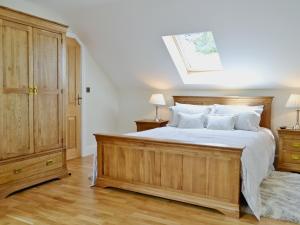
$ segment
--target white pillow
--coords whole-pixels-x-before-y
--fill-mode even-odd
[[[259,126],[261,118],[261,115],[263,111],[264,106],[262,105],[257,106],[237,105],[220,105],[216,104],[213,109],[212,114],[225,115],[231,114],[232,115],[236,115],[237,119],[235,125],[235,129],[240,130],[254,131],[258,131]]]
[[[256,106],[240,105],[223,105],[215,104],[213,109],[212,112],[214,114],[235,114],[243,112],[255,112],[259,114],[260,115],[262,114],[264,107],[263,105]]]
[[[258,130],[260,126],[261,117],[258,113],[254,112],[242,112],[238,114],[237,115],[237,119],[235,125],[235,129],[239,130],[254,131],[258,131]]]
[[[233,130],[235,125],[236,117],[235,115],[218,115],[214,114],[216,115],[207,115],[207,127],[208,129],[217,130]]]
[[[203,105],[196,105],[182,104],[176,103],[176,106],[173,106],[169,107],[171,113],[171,117],[170,121],[168,125],[171,126],[175,126],[175,128],[178,124],[178,119],[179,121],[178,114],[180,112],[188,114],[198,114],[200,113],[207,114],[210,112],[211,106]]]
[[[198,114],[188,114],[180,112],[178,114],[179,121],[178,119],[178,128],[194,128],[199,129],[204,128],[204,125],[206,118],[205,114],[202,113]]]

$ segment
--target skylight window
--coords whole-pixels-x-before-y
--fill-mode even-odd
[[[208,75],[215,75],[216,73],[220,74],[223,68],[218,51],[212,32],[208,31],[209,32],[193,33],[176,35],[164,36],[162,37],[166,46],[181,77],[184,83],[190,84],[195,83],[199,80],[199,76]]]
[[[173,39],[184,62],[186,68],[188,72],[194,72],[211,71],[222,70],[222,66],[216,45],[212,32],[205,32],[201,33],[197,33],[177,35],[173,36]]]

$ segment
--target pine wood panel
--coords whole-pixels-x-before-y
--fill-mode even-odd
[[[31,27],[8,21],[0,20],[1,25],[0,29],[0,51],[2,55],[0,62],[0,139],[0,159],[6,159],[23,155],[34,153],[33,144],[33,98],[28,93],[28,87],[33,83],[32,64],[32,29]]]
[[[153,151],[145,151],[144,154],[144,161],[140,162],[144,164],[144,172],[145,170],[144,177],[144,182],[145,184],[156,185],[160,186],[161,184],[161,178],[160,180],[161,174],[161,153]],[[143,168],[143,166],[141,165],[139,166]]]
[[[7,183],[16,181],[21,179],[26,178],[39,173],[43,173],[50,170],[58,169],[63,167],[63,156],[62,152],[46,155],[40,157],[36,157],[32,159],[23,160],[5,165],[0,166],[0,185],[3,184],[7,184]]]
[[[240,179],[240,161],[241,153],[243,148],[219,147],[192,144],[181,142],[134,137],[119,135],[104,135],[96,134],[96,138],[98,145],[98,176],[97,185],[101,187],[114,187],[172,199],[198,205],[214,208],[230,216],[237,217],[239,213]]]
[[[240,219],[229,218],[219,213],[209,209],[181,203],[151,196],[115,189],[90,188],[90,182],[87,178],[91,175],[92,171],[93,157],[84,157],[84,158],[68,161],[68,166],[73,175],[64,179],[53,182],[48,182],[35,188],[25,190],[0,201],[0,223],[3,224],[23,225],[27,224],[42,225],[126,225],[289,225],[295,224],[282,221],[264,218],[259,221],[252,215],[242,214]]]
[[[240,186],[231,184],[233,183],[231,182],[238,178],[240,179],[240,162],[233,158],[225,155],[220,155],[216,157],[209,159],[207,175],[208,174],[209,179],[208,180],[208,196],[230,202],[239,202],[239,195],[235,194],[240,192]]]
[[[145,173],[145,169],[143,166],[143,152],[138,150],[130,150],[130,148],[124,146],[123,150],[120,151],[121,155],[124,149],[125,150],[128,156],[127,158],[128,160],[125,167],[126,168],[126,172],[125,177],[128,179],[124,179],[127,181],[132,182],[138,182],[136,183],[142,182],[140,183],[144,182],[145,178],[144,179]],[[117,155],[114,159],[114,160],[117,164],[118,161],[118,159]],[[122,167],[119,167],[119,170],[122,170]],[[117,148],[114,147],[115,151]]]
[[[300,131],[298,130],[293,130],[289,129],[281,130],[282,129],[278,130],[279,140],[279,152],[278,150],[279,155],[278,159],[277,166],[279,170],[296,172],[300,172]]]
[[[168,121],[169,120],[162,120],[158,121],[146,119],[142,120],[139,120],[135,121],[138,133],[139,131],[143,131],[147,130],[161,127],[165,127],[167,125]]]
[[[62,69],[65,31],[66,28],[48,21],[17,12],[0,6],[0,199],[18,190],[49,180],[62,177],[67,174],[65,147],[63,139],[65,128],[62,120],[64,110],[62,97],[63,79]]]
[[[75,39],[71,38],[67,38],[67,78],[68,82],[67,95],[67,103],[68,101],[67,111],[67,159],[77,158],[81,156],[81,99],[79,99],[81,95],[81,48],[79,44]]]
[[[291,135],[286,135],[286,136],[282,138],[283,146],[284,146],[284,150],[291,151],[293,151],[300,152],[300,134],[299,136]]]
[[[183,169],[183,156],[182,154],[178,154],[168,153],[162,152],[161,169],[161,186],[178,190],[182,190],[183,184],[183,176],[185,176]]]
[[[68,151],[73,151],[71,150],[76,149],[77,143],[76,144],[77,139],[76,135],[76,131],[77,125],[76,127],[77,122],[76,117],[68,116],[67,119],[67,145]],[[69,159],[73,158],[74,157],[69,157]]]
[[[31,155],[19,157],[11,160],[2,161],[0,165],[1,170],[0,189],[0,200],[15,192],[43,182],[55,179],[66,177],[68,173],[66,163],[66,156],[64,150],[55,150],[53,151],[43,152]]]
[[[34,48],[34,86],[36,86],[38,90],[38,94],[34,96],[34,106],[35,124],[34,128],[35,136],[35,152],[43,151],[51,149],[61,148],[63,144],[63,138],[62,134],[63,130],[63,110],[62,106],[63,102],[61,90],[62,90],[61,48],[62,38],[60,34],[55,33],[38,29],[34,29],[33,32],[34,40],[33,38]]]
[[[143,183],[155,185],[160,185],[161,161],[161,156],[159,152],[151,151],[142,151],[138,149],[132,149],[127,146],[123,146],[122,149],[116,147],[112,145],[108,144],[103,149],[104,170],[103,172],[104,176],[131,182]]]
[[[183,161],[183,174],[185,175],[183,178],[183,190],[187,192],[191,192],[203,195],[207,195],[208,193],[208,184],[207,179],[208,181],[207,164],[207,158],[204,156],[184,156]],[[197,179],[193,179],[193,177],[197,177]]]

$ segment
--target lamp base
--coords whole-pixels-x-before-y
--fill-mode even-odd
[[[297,118],[296,123],[293,128],[295,130],[299,130],[300,128],[299,122],[300,110],[299,109],[295,110],[297,111]]]
[[[161,119],[157,117],[153,120],[156,122],[159,122],[160,120]]]
[[[159,122],[160,120],[159,116],[158,115],[158,105],[156,105],[155,109],[156,107],[156,113],[154,121],[155,119],[155,122]]]
[[[294,125],[293,128],[295,130],[300,130],[300,126],[299,123],[298,123]]]

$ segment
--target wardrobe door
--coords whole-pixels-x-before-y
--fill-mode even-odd
[[[38,29],[33,29],[34,69],[34,87],[36,88],[36,92],[34,96],[34,135],[35,151],[38,152],[54,149],[62,148],[63,138],[62,131],[63,133],[63,122],[62,118],[63,114],[62,103],[62,70],[61,66],[62,52],[62,38],[60,34]]]
[[[30,154],[34,152],[33,143],[33,97],[29,92],[29,87],[33,84],[32,67],[32,29],[31,27],[8,21],[0,20],[0,159],[5,159]]]

